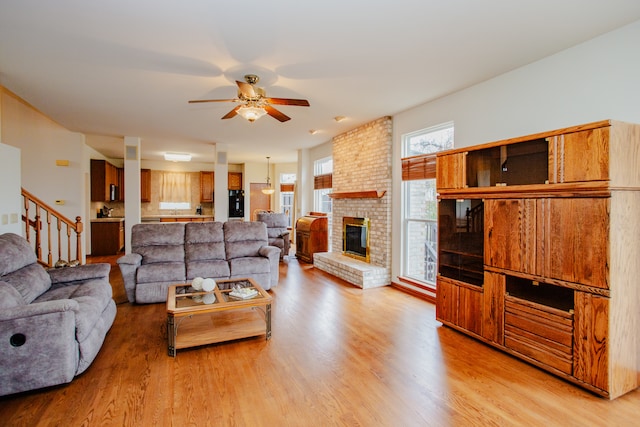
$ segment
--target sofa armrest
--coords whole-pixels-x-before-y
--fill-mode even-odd
[[[52,284],[56,284],[80,281],[85,281],[91,279],[107,279],[108,281],[111,266],[107,263],[100,263],[96,264],[87,264],[74,267],[68,267],[46,270],[51,278]]]
[[[259,250],[259,254],[264,257],[272,259],[270,258],[274,257],[279,258],[280,252],[281,252],[280,248],[279,248],[275,246],[262,246]]]
[[[259,250],[260,255],[269,259],[270,269],[270,287],[274,287],[278,284],[279,278],[279,264],[281,252],[281,249],[275,246],[262,246]]]
[[[0,343],[0,396],[33,389],[66,383],[73,379],[78,369],[79,348],[76,338],[76,312],[80,306],[77,302],[69,299],[63,299],[36,303],[0,310],[0,329],[3,339]]]
[[[136,267],[140,265],[142,260],[142,256],[139,254],[135,253],[131,253],[123,256],[117,259],[117,263],[120,265],[124,264],[128,264],[136,266]]]
[[[79,305],[77,301],[69,299],[62,299],[56,300],[28,304],[4,309],[0,311],[0,321],[4,321],[30,318],[58,312],[74,312],[79,309]]]
[[[124,285],[128,300],[133,304],[135,301],[136,273],[138,268],[141,264],[142,260],[142,255],[135,253],[130,253],[121,257],[117,260],[123,279]]]

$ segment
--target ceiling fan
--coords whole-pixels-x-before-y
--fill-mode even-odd
[[[188,103],[225,102],[235,102],[240,104],[224,116],[221,119],[229,119],[239,115],[252,122],[267,114],[281,122],[289,121],[291,118],[286,115],[272,106],[275,105],[310,106],[309,101],[302,99],[275,98],[267,97],[264,89],[254,85],[259,81],[259,76],[252,74],[248,74],[244,76],[245,82],[235,80],[238,87],[238,93],[237,98],[229,99],[191,100]]]

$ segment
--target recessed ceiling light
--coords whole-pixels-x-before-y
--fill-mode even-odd
[[[183,162],[187,162],[191,160],[191,155],[186,153],[165,153],[164,156],[165,160],[170,161],[177,162],[181,161]]]
[[[337,122],[340,122],[346,119],[346,117],[344,116],[337,116],[333,119]]]

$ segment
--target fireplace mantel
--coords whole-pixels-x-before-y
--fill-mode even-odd
[[[364,191],[342,192],[333,192],[329,194],[329,197],[333,199],[341,199],[352,198],[350,199],[358,198],[362,199],[363,198],[380,198],[384,196],[387,190],[380,191],[376,190],[370,190],[368,191]]]

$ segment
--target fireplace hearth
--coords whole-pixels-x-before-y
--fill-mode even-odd
[[[370,262],[369,247],[370,220],[368,218],[348,217],[343,217],[343,254],[347,256],[367,262]]]

